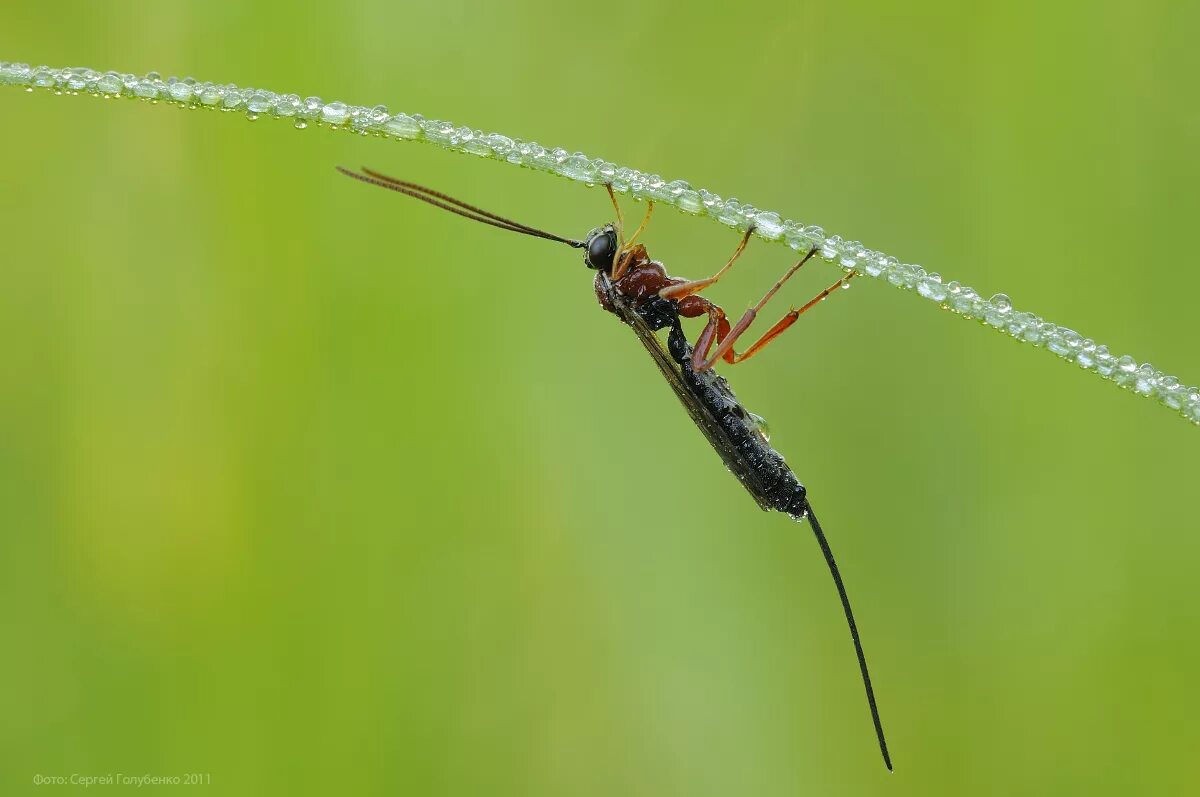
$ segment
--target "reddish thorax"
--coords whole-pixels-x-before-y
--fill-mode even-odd
[[[650,259],[644,245],[636,244],[623,258],[624,272],[618,279],[612,279],[612,270],[598,271],[594,283],[597,300],[606,311],[617,313],[609,301],[603,284],[606,279],[611,280],[613,288],[617,293],[626,298],[636,307],[657,296],[664,288],[685,283],[689,280],[670,276],[661,263]],[[676,302],[680,316],[691,318],[707,314],[713,306],[708,300],[696,293]]]

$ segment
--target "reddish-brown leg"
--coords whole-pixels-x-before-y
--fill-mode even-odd
[[[737,339],[753,322],[757,314],[774,295],[816,252],[813,248],[797,263],[788,270],[768,291],[755,306],[747,310],[739,320],[727,334],[718,334],[723,320],[726,325],[724,310],[714,305],[710,311],[710,319],[693,348],[692,363],[694,370],[701,371],[711,368],[716,361],[724,357],[730,363],[735,355],[732,348]],[[715,338],[718,347],[709,356],[709,348]]]
[[[744,251],[754,230],[753,225],[746,230],[742,239],[725,265],[712,276],[708,278],[688,281],[669,286],[660,290],[659,296],[666,299],[677,301],[685,297],[696,294],[715,283],[730,269]]]
[[[701,367],[714,343],[725,339],[730,333],[730,326],[723,308],[698,296],[686,297],[680,304],[681,314],[689,317],[682,312],[682,308],[695,300],[700,300],[704,302],[704,311],[708,313],[709,319],[693,346],[691,361],[693,369],[698,371],[706,369]]]
[[[762,350],[765,346],[794,323],[800,316],[839,288],[846,284],[855,276],[857,272],[852,272],[828,287],[800,308],[791,310],[753,344],[741,354],[734,354],[733,359],[725,358],[732,364],[743,362]]]
[[[748,310],[733,327],[729,328],[723,310],[714,306],[710,313],[710,320],[698,338],[692,354],[692,365],[695,371],[708,370],[721,358],[732,365],[751,358],[794,323],[796,319],[855,276],[853,272],[833,283],[798,309],[792,309],[786,314],[743,353],[738,354],[733,347],[737,340],[755,320],[757,314],[790,277],[814,255],[815,248],[789,270],[764,296],[754,307]],[[715,340],[716,349],[708,353]]]

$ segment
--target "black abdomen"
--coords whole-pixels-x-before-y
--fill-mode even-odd
[[[643,322],[653,330],[670,328],[667,350],[678,369],[681,381],[688,394],[715,423],[701,426],[727,466],[764,510],[781,511],[797,519],[803,518],[807,511],[806,491],[781,455],[771,447],[759,423],[734,395],[726,380],[711,370],[696,372],[691,365],[692,348],[682,331],[675,303],[658,297],[635,308]]]

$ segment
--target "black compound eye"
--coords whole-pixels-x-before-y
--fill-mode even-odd
[[[585,262],[589,268],[603,270],[612,267],[616,249],[616,233],[611,229],[605,228],[593,232],[587,239]]]

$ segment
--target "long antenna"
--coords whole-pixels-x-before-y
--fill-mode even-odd
[[[363,166],[362,172],[357,172],[341,166],[335,168],[342,174],[365,183],[398,192],[472,220],[503,229],[566,244],[576,248],[583,248],[586,244],[582,241],[562,237],[503,217],[421,185],[389,177]]]
[[[888,749],[864,652],[848,596],[837,565],[827,540],[810,504],[806,502],[807,510],[806,514],[814,534],[824,556],[838,592],[854,645],[868,702],[882,757],[888,770],[893,772],[893,767]]]

